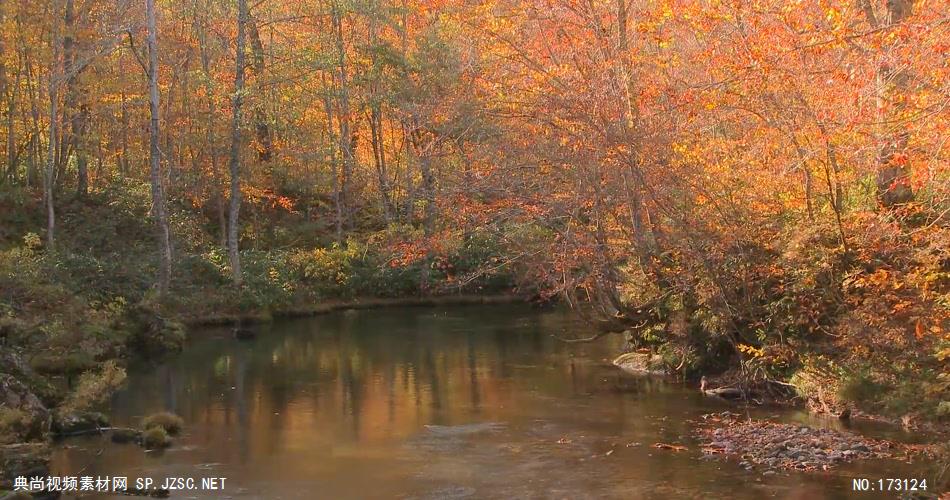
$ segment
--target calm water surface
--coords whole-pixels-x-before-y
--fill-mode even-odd
[[[262,330],[257,340],[239,343],[225,330],[198,331],[184,352],[161,365],[131,370],[127,387],[115,396],[111,408],[114,425],[136,425],[145,414],[167,409],[184,416],[188,427],[170,450],[149,453],[134,445],[116,445],[99,436],[67,440],[54,457],[54,470],[62,475],[119,475],[131,478],[226,477],[225,490],[176,492],[172,498],[342,499],[357,498],[455,499],[460,498],[795,498],[851,498],[851,477],[921,477],[914,465],[891,462],[860,463],[827,474],[785,474],[766,476],[742,470],[735,462],[704,459],[690,436],[695,420],[705,413],[727,409],[677,382],[625,376],[607,363],[618,351],[616,340],[584,345],[561,344],[550,335],[584,335],[584,328],[566,311],[538,311],[522,306],[473,306],[435,309],[414,308],[355,311],[277,323]],[[758,410],[759,415],[788,420],[808,420],[801,413]],[[678,453],[651,448],[657,442],[684,444],[690,450]],[[830,421],[808,421],[814,425],[839,425]]]

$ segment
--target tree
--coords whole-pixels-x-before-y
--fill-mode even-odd
[[[53,53],[50,63],[48,86],[49,110],[48,141],[47,155],[43,178],[43,188],[47,222],[46,227],[46,245],[49,252],[55,251],[55,226],[56,222],[54,197],[57,142],[59,135],[58,124],[59,120],[58,97],[60,81],[66,70],[61,67],[60,54],[60,42],[61,36],[58,23],[54,20],[52,24],[51,44],[53,49]]]
[[[171,279],[171,249],[170,234],[166,210],[161,168],[161,153],[159,145],[159,100],[158,77],[159,66],[158,57],[157,28],[155,6],[155,0],[146,0],[148,62],[148,76],[150,120],[149,135],[149,177],[151,185],[152,209],[152,216],[155,221],[158,248],[160,257],[159,266],[158,287],[160,294],[165,294],[169,287]]]

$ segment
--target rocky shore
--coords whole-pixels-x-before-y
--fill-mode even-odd
[[[863,459],[892,457],[898,450],[898,445],[887,441],[870,439],[855,434],[805,426],[747,419],[729,411],[704,415],[696,432],[704,453],[708,455],[719,455],[741,459],[740,465],[747,469],[760,468],[766,471],[787,470],[827,470],[843,463]]]

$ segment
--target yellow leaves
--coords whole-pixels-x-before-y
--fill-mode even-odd
[[[843,25],[843,17],[841,11],[833,7],[827,9],[825,19],[832,25],[832,29],[836,30],[840,29]]]
[[[674,14],[673,7],[670,2],[664,2],[660,10],[660,16],[661,20],[665,21],[673,18]]]
[[[764,356],[764,350],[750,345],[744,344],[738,344],[739,351],[745,354],[749,355],[754,358],[759,358]]]

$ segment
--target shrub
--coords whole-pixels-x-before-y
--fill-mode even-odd
[[[114,360],[109,360],[104,363],[98,372],[88,372],[82,375],[75,390],[67,396],[60,406],[59,411],[64,414],[83,411],[102,403],[107,398],[125,381],[126,373],[124,369],[118,366]]]
[[[146,449],[153,450],[161,449],[169,447],[171,444],[171,439],[166,431],[160,427],[152,427],[143,432],[142,437],[142,444]]]
[[[143,427],[147,430],[159,428],[171,435],[176,435],[184,428],[184,420],[179,416],[169,412],[160,412],[148,416],[143,421]]]

